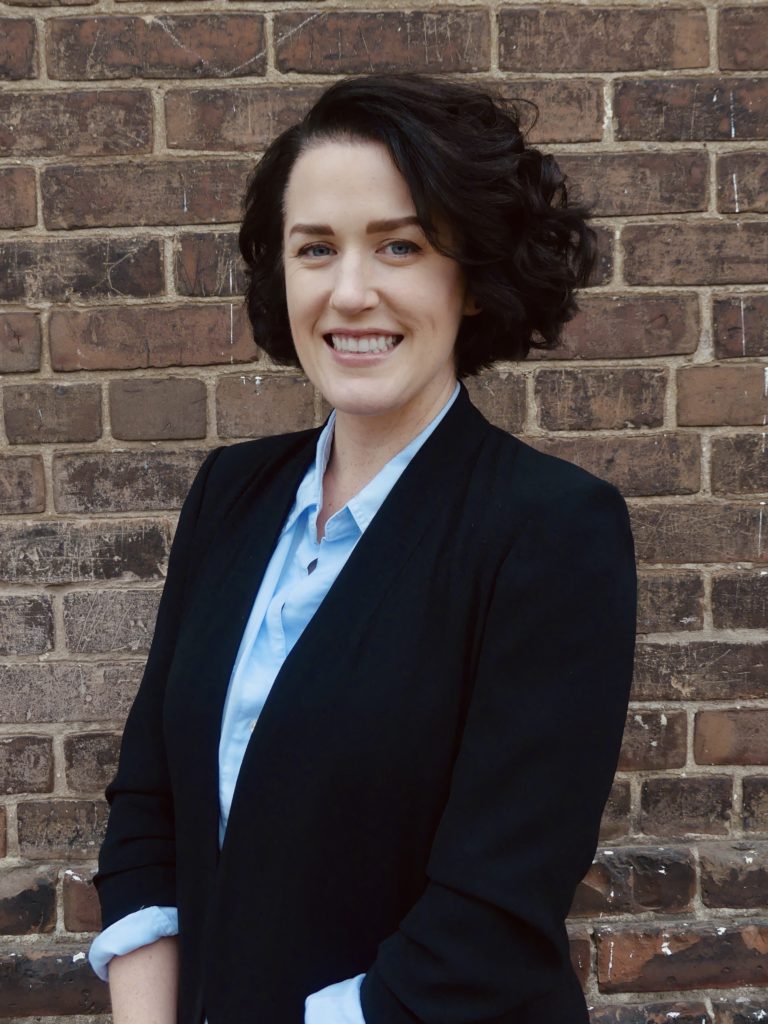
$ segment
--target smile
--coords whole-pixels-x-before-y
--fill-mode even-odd
[[[359,337],[348,335],[329,334],[324,336],[327,343],[331,345],[336,351],[359,353],[376,353],[390,351],[402,340],[403,335],[371,335]]]

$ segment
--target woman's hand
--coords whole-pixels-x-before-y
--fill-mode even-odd
[[[178,963],[178,941],[176,937],[165,937],[122,956],[114,957],[109,963],[109,984],[114,1024],[176,1024],[177,1015]]]

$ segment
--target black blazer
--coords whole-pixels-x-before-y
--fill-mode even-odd
[[[108,794],[112,807],[97,880],[105,926],[144,905],[178,905],[180,920],[180,1022],[186,1024],[299,1024],[305,996],[329,984],[367,971],[360,998],[367,1024],[580,1024],[589,1018],[570,960],[564,922],[577,884],[592,862],[600,819],[617,761],[632,671],[636,590],[633,547],[625,503],[615,488],[567,462],[540,453],[485,421],[462,386],[460,396],[397,482],[279,673],[245,753],[221,854],[217,846],[217,756],[222,709],[233,661],[260,581],[303,474],[313,458],[319,428],[216,449],[204,462],[181,512],[146,672],[125,729],[119,768]]]

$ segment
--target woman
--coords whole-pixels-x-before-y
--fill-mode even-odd
[[[276,361],[300,366],[334,410],[324,427],[217,449],[205,460],[182,510],[146,672],[126,726],[118,773],[108,791],[112,809],[97,880],[106,929],[92,948],[92,963],[110,981],[116,1022],[306,1024],[578,1024],[589,1019],[570,961],[563,918],[595,851],[598,825],[617,761],[631,678],[635,609],[634,559],[625,503],[614,487],[493,427],[474,408],[460,379],[497,359],[517,359],[556,342],[595,256],[582,208],[570,206],[555,161],[524,145],[515,114],[473,87],[414,75],[370,75],[333,84],[303,120],[274,141],[251,177],[239,242],[251,275],[246,299],[256,338]]]

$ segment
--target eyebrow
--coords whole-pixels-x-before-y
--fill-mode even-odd
[[[395,230],[406,225],[415,225],[421,227],[420,219],[415,215],[403,216],[405,217],[372,221],[366,226],[366,233],[371,234]],[[309,235],[330,235],[334,234],[332,227],[326,224],[305,224],[297,223],[291,229],[288,236],[298,233]]]

